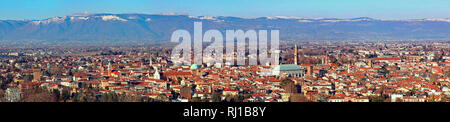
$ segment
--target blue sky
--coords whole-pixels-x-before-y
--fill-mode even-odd
[[[276,16],[320,17],[333,17],[342,18],[365,17],[369,17],[381,19],[410,19],[433,18],[450,18],[450,0],[0,0],[0,20],[11,19],[17,20],[26,19],[43,19],[58,16],[70,15],[76,13],[86,12],[99,13],[147,13],[186,12],[190,15],[199,16],[226,16],[249,17]]]

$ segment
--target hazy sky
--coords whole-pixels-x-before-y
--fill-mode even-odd
[[[370,17],[380,19],[410,19],[433,18],[450,18],[450,0],[0,0],[0,20],[13,19],[17,20],[26,19],[43,19],[58,16],[70,15],[76,13],[86,12],[99,13],[147,13],[186,12],[190,15],[199,16],[226,16],[249,17],[276,16],[320,17],[334,17],[341,18],[364,17]]]

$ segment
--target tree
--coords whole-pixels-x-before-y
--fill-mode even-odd
[[[32,81],[33,77],[32,75],[25,75],[24,77],[24,81]]]
[[[5,92],[4,91],[0,89],[0,102],[5,102],[6,101],[5,98]]]
[[[287,78],[285,78],[281,80],[280,85],[283,86],[287,83],[289,82],[293,82],[293,81]]]
[[[82,90],[81,89],[79,93],[74,93],[73,97],[73,101],[76,102],[87,102],[87,101],[84,95],[84,91]]]
[[[41,87],[34,86],[34,87],[27,89],[23,89],[23,93],[21,101],[24,102],[56,102],[56,97],[49,91],[45,89],[39,88]]]
[[[450,98],[448,96],[444,95],[442,96],[441,97],[440,103],[441,102],[450,102]]]
[[[413,86],[412,90],[408,91],[406,94],[406,95],[411,96],[415,96],[415,90],[416,90],[414,86]]]
[[[68,76],[73,76],[73,73],[70,69],[68,73],[67,72]]]
[[[181,84],[182,78],[181,77],[177,77],[177,81],[176,82],[177,84]]]
[[[422,58],[421,57],[420,62],[424,62],[425,60],[426,59]]]
[[[70,99],[71,95],[70,96],[70,92],[67,88],[63,88],[62,93],[61,97],[62,95],[62,100],[65,102]]]
[[[328,100],[325,95],[319,95],[317,99],[318,102],[327,102]]]
[[[121,95],[119,96],[120,98],[119,97],[120,102],[140,102],[141,101],[141,97],[134,95]]]
[[[55,89],[51,92],[54,94],[54,95],[57,102],[59,102],[61,98],[61,95],[59,90]]]
[[[385,77],[388,73],[389,75],[389,70],[387,70],[387,64],[384,64],[381,69],[378,70],[378,73],[380,73],[384,75]]]
[[[118,94],[114,93],[111,95],[111,102],[119,102],[119,99]]]
[[[210,101],[215,102],[221,102],[221,96],[217,93],[213,93],[212,97],[211,98],[212,100]]]
[[[234,102],[235,101],[233,96],[229,95],[226,95],[225,100],[228,102]]]
[[[289,96],[289,101],[292,102],[308,102],[307,98],[303,95],[301,94],[291,94],[290,98]]]
[[[235,99],[235,102],[243,102],[245,98],[243,95],[239,94],[240,95],[236,95],[234,99]]]
[[[8,84],[12,82],[13,82],[13,76],[9,74],[5,77],[7,78],[1,82],[0,83],[1,90],[6,90],[7,88],[7,84]]]
[[[205,94],[202,99],[203,102],[209,102],[210,100],[209,98],[208,100],[209,96],[208,94]]]
[[[201,98],[199,97],[193,97],[192,100],[192,102],[202,102]]]
[[[162,93],[158,95],[157,98],[159,100],[166,102],[169,100],[167,96],[165,96],[167,95]]]
[[[45,70],[46,71],[42,71],[42,75],[45,76],[51,76],[52,75],[49,71]]]
[[[383,102],[387,99],[385,97],[381,95],[382,96],[374,97],[370,100],[372,101],[370,102]]]
[[[106,93],[104,94],[102,94],[101,97],[101,102],[110,102],[111,101],[111,97],[110,94]]]

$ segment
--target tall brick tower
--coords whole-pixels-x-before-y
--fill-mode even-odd
[[[41,69],[39,67],[35,67],[31,70],[33,71],[33,81],[40,81],[41,79]]]
[[[294,55],[294,64],[298,65],[298,46],[299,45],[295,44]]]
[[[329,53],[330,52],[326,51],[325,62],[326,65],[330,64],[329,63]]]

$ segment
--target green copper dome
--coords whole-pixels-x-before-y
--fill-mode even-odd
[[[294,71],[303,70],[300,66],[293,64],[281,64],[283,65],[279,65],[274,68],[274,70],[279,71]]]

